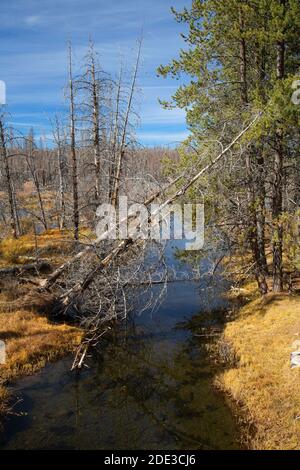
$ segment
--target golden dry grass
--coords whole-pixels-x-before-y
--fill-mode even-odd
[[[48,319],[33,312],[22,310],[6,313],[0,312],[0,338],[5,341],[6,349],[6,361],[5,365],[0,365],[0,414],[4,412],[7,408],[7,401],[9,397],[9,393],[6,385],[11,381],[22,375],[28,375],[33,373],[44,366],[46,362],[56,360],[69,352],[74,350],[81,340],[82,334],[81,329],[64,324],[52,324]]]
[[[7,238],[1,241],[0,242],[0,266],[5,267],[14,264],[23,264],[28,262],[28,257],[35,257],[37,249],[39,258],[47,259],[53,263],[59,263],[64,259],[71,255],[74,247],[73,233],[69,230],[50,229],[35,237],[33,233],[29,233],[18,238],[19,239]],[[88,228],[82,228],[80,231],[80,237],[83,242],[90,242],[95,236]]]
[[[37,294],[25,307],[24,299],[29,298],[28,293],[32,290],[32,285],[20,284],[16,278],[0,279],[0,339],[5,341],[7,357],[6,364],[0,366],[0,415],[7,411],[10,398],[8,386],[10,382],[20,376],[34,373],[49,361],[55,360],[74,350],[82,338],[82,330],[71,325],[51,323],[46,316],[46,306],[41,306]],[[43,258],[49,259],[53,264],[62,262],[70,255],[73,246],[71,240],[72,235],[69,231],[49,230],[38,236],[38,246]],[[29,234],[21,237],[17,240],[11,239],[3,240],[0,244],[1,265],[9,266],[13,259],[19,263],[25,262],[25,255],[30,256],[34,254],[35,248],[35,241],[33,236]]]
[[[224,332],[223,340],[230,344],[238,360],[237,365],[226,370],[217,378],[218,385],[231,395],[235,403],[239,404],[242,413],[246,418],[249,425],[248,429],[256,430],[250,434],[246,431],[245,438],[252,449],[300,449],[300,369],[290,369],[290,354],[293,350],[292,345],[295,340],[300,339],[300,296],[278,295],[270,294],[263,299],[257,297],[254,284],[245,287],[248,296],[254,300],[249,301],[239,312],[238,318],[226,325]]]
[[[48,257],[56,253],[67,252],[69,248],[72,248],[71,243],[71,234],[67,231],[60,231],[56,229],[46,231],[35,238],[34,234],[26,234],[17,239],[9,238],[5,239],[0,242],[0,247],[1,265],[6,266],[12,263],[22,263],[27,262],[26,257],[31,256],[35,256],[36,250],[37,249],[40,257]]]

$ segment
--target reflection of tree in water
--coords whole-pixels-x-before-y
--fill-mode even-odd
[[[209,290],[215,294],[215,289],[219,290],[232,282],[232,277],[226,278],[223,262],[225,255],[229,253],[229,248],[224,240],[212,238],[207,243],[204,249],[195,251],[175,248],[174,253],[174,258],[183,265],[185,266],[185,270],[191,274],[193,278],[199,280],[199,288],[204,292],[206,297]],[[221,287],[219,285],[221,281]]]
[[[147,335],[133,322],[127,325],[127,331],[117,338],[108,348],[104,363],[103,376],[109,376],[109,396],[107,404],[119,413],[121,419],[120,428],[124,429],[123,425],[124,412],[129,423],[135,423],[128,429],[133,447],[135,438],[140,443],[140,433],[145,431],[145,427],[154,426],[157,444],[186,449],[191,448],[199,449],[210,448],[235,448],[233,437],[235,433],[235,427],[229,412],[224,406],[223,399],[214,392],[211,385],[214,372],[206,359],[205,346],[200,338],[194,335],[195,325],[192,321],[177,327],[193,333],[183,342],[176,341],[176,331],[171,335],[157,340],[155,333]],[[204,316],[198,315],[194,320],[198,327]]]

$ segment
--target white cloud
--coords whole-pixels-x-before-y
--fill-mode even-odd
[[[178,109],[166,110],[161,107],[159,103],[154,103],[148,106],[146,104],[142,106],[141,117],[141,121],[143,125],[146,124],[180,124],[184,125],[185,123],[186,115],[184,110]]]
[[[172,133],[168,132],[169,133],[162,133],[154,132],[148,131],[150,132],[142,132],[138,133],[138,138],[143,141],[148,142],[155,143],[160,144],[158,143],[170,144],[179,143],[181,142],[189,136],[189,132],[187,131],[176,132]]]
[[[32,16],[27,16],[24,18],[24,22],[29,26],[33,26],[41,23],[41,17],[38,15],[30,15]]]

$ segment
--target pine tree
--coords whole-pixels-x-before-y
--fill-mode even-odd
[[[232,194],[238,194],[238,203],[226,204],[227,214],[237,205],[235,223],[244,228],[244,237],[251,249],[257,280],[262,294],[267,291],[266,277],[268,273],[266,258],[266,215],[270,219],[267,224],[272,226],[272,234],[267,230],[272,245],[273,259],[273,290],[280,291],[283,287],[283,271],[282,267],[284,192],[289,183],[285,170],[286,161],[294,155],[299,136],[295,138],[299,117],[298,111],[291,101],[291,84],[296,75],[299,64],[298,42],[300,17],[298,0],[194,0],[190,9],[185,8],[181,13],[173,10],[176,20],[187,27],[188,33],[182,35],[187,47],[181,50],[178,57],[168,65],[159,67],[158,72],[161,76],[188,77],[187,83],[179,87],[170,102],[162,102],[165,107],[178,106],[186,110],[187,123],[192,133],[187,146],[192,142],[198,154],[205,148],[207,142],[218,139],[221,134],[224,143],[231,139],[237,127],[255,113],[262,112],[262,117],[254,132],[244,142],[243,157],[231,172],[225,167],[214,177],[226,183],[226,196],[232,199]]]

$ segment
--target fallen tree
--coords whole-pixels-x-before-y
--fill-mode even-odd
[[[101,243],[102,239],[98,239],[93,244],[86,247],[69,260],[62,264],[55,270],[51,274],[47,279],[43,279],[40,283],[41,288],[47,290],[51,288],[51,287],[57,280],[74,262],[78,261],[88,254],[92,252],[99,243]],[[147,207],[157,198],[162,194],[167,191],[181,179],[183,175],[179,175],[179,176],[172,180],[168,185],[163,188],[158,190],[142,203]],[[106,264],[110,262],[110,258],[103,261],[104,265],[108,265]]]
[[[139,240],[132,235],[111,248],[100,258],[96,251],[103,242],[102,237],[95,241],[93,245],[89,245],[68,261],[60,266],[45,280],[41,282],[38,295],[45,293],[47,297],[53,288],[57,280],[64,274],[67,269],[72,269],[76,272],[75,281],[69,286],[64,285],[62,294],[52,294],[57,304],[55,310],[74,317],[78,315],[86,331],[85,336],[74,360],[73,368],[82,366],[86,354],[90,345],[96,345],[105,332],[109,331],[111,322],[115,321],[118,317],[126,318],[127,308],[127,303],[125,291],[125,286],[129,284],[128,279],[124,280],[120,272],[120,266],[131,258],[133,249],[140,250],[138,244]],[[253,120],[214,158],[193,176],[181,175],[176,178],[165,188],[159,190],[148,198],[143,204],[147,206],[171,187],[185,177],[185,182],[171,195],[166,198],[151,215],[152,217],[158,214],[170,204],[182,196],[206,173],[215,167],[218,163],[255,124],[262,114],[257,114]],[[93,290],[96,297],[97,308],[88,310],[85,305],[83,310],[80,305],[85,293],[89,288],[89,294],[85,297],[85,301],[89,301],[93,296]],[[88,262],[83,264],[83,275],[76,270],[76,263],[83,259]],[[97,256],[96,262],[91,256],[90,260],[86,256],[94,252]],[[129,276],[131,283],[135,283],[133,278]],[[120,259],[123,254],[128,258]],[[123,304],[119,304],[121,297]],[[93,265],[88,269],[89,264]]]
[[[103,259],[99,262],[98,266],[90,271],[86,277],[67,292],[61,295],[60,299],[64,305],[67,305],[71,302],[86,289],[87,289],[97,273],[109,265],[110,262],[126,250],[126,248],[134,242],[134,237],[122,241]],[[167,206],[186,193],[188,189],[208,171],[214,167],[221,159],[241,138],[255,123],[262,114],[257,114],[249,125],[240,132],[230,144],[203,168],[170,197],[166,199],[152,215],[153,216],[160,213]],[[150,198],[152,202],[160,193],[159,191],[158,194]],[[181,178],[181,176],[175,179],[171,184],[172,185]],[[77,259],[77,254],[74,259]]]

